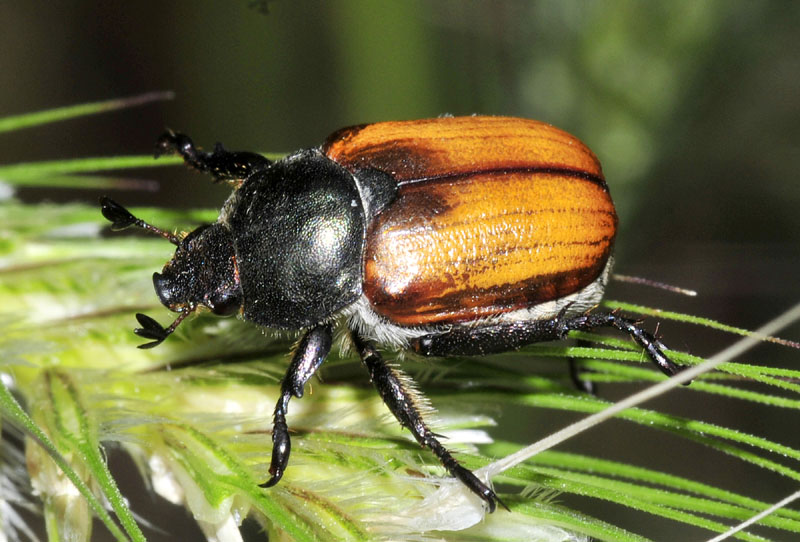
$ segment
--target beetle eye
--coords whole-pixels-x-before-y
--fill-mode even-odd
[[[230,316],[236,313],[239,309],[241,305],[241,299],[235,292],[224,292],[216,294],[208,300],[207,305],[215,315],[222,316]]]

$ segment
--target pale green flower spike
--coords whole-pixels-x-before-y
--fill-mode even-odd
[[[49,540],[91,541],[93,517],[98,517],[117,540],[145,541],[150,518],[136,518],[137,496],[122,494],[106,464],[105,449],[121,449],[130,455],[156,494],[188,509],[209,541],[242,541],[239,526],[248,516],[260,524],[271,540],[534,541],[641,541],[645,538],[612,525],[614,518],[596,519],[558,503],[562,493],[600,499],[718,533],[770,506],[766,503],[671,474],[601,458],[548,450],[513,466],[495,462],[529,444],[492,441],[493,418],[507,407],[525,407],[526,425],[536,427],[542,408],[594,413],[610,405],[606,400],[574,392],[562,360],[532,368],[531,358],[583,357],[591,380],[618,382],[663,381],[663,376],[646,365],[638,348],[618,335],[575,334],[593,346],[547,345],[490,358],[421,363],[411,358],[399,361],[431,401],[430,423],[469,469],[488,467],[501,498],[512,508],[487,515],[480,500],[448,476],[432,455],[418,446],[387,412],[356,359],[336,349],[321,371],[325,382],[311,381],[302,400],[293,400],[288,420],[294,444],[286,475],[276,487],[264,489],[271,449],[271,417],[293,337],[267,335],[249,323],[203,315],[190,318],[163,344],[152,350],[137,349],[142,340],[132,333],[135,312],[146,312],[163,323],[172,319],[154,295],[151,278],[174,251],[169,242],[133,235],[106,235],[106,223],[96,205],[21,204],[13,199],[14,185],[107,185],[116,179],[75,175],[152,162],[144,156],[0,166],[0,295],[0,408],[3,414],[0,478],[0,542],[33,539],[41,526],[26,524],[20,510],[38,508]],[[618,418],[705,444],[711,456],[721,452],[800,481],[800,450],[732,429],[636,407],[618,414]],[[750,401],[753,409],[780,407],[793,417],[800,408],[800,371],[729,363],[677,392],[725,395],[727,400]],[[784,508],[761,520],[754,533],[738,533],[743,540],[788,539],[800,533],[800,513]],[[217,210],[186,213],[138,208],[136,214],[173,232],[216,219]],[[1,123],[5,130],[64,117],[60,114]],[[670,352],[677,362],[693,366],[703,360],[678,352]],[[623,310],[636,314],[650,309],[628,305]],[[519,423],[506,416],[501,423],[511,428]],[[659,317],[686,320],[687,316],[670,313]],[[742,377],[761,386],[743,386]],[[26,462],[18,446],[24,439]],[[717,324],[693,317],[701,325]]]

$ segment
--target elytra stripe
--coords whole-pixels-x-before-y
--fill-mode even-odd
[[[413,179],[398,180],[398,186],[417,183],[434,182],[452,179],[454,180],[475,175],[503,175],[517,173],[542,174],[549,174],[584,179],[607,189],[607,185],[604,178],[582,170],[552,167],[503,167],[505,168],[485,169],[477,168],[471,171],[464,171],[452,173],[443,173],[437,176],[432,176]]]

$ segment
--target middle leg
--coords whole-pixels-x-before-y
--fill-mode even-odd
[[[363,362],[369,371],[371,379],[384,402],[402,426],[408,428],[419,444],[430,449],[438,458],[451,475],[459,480],[487,503],[490,512],[494,511],[497,503],[508,509],[497,496],[494,491],[481,481],[469,470],[462,466],[440,442],[424,421],[414,399],[414,394],[410,391],[398,372],[387,364],[373,345],[355,332],[352,333],[353,342]]]

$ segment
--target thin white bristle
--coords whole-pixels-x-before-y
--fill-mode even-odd
[[[693,297],[698,295],[697,291],[680,287],[657,281],[645,278],[614,273],[612,276],[613,279],[618,281],[649,286],[679,294]]]

